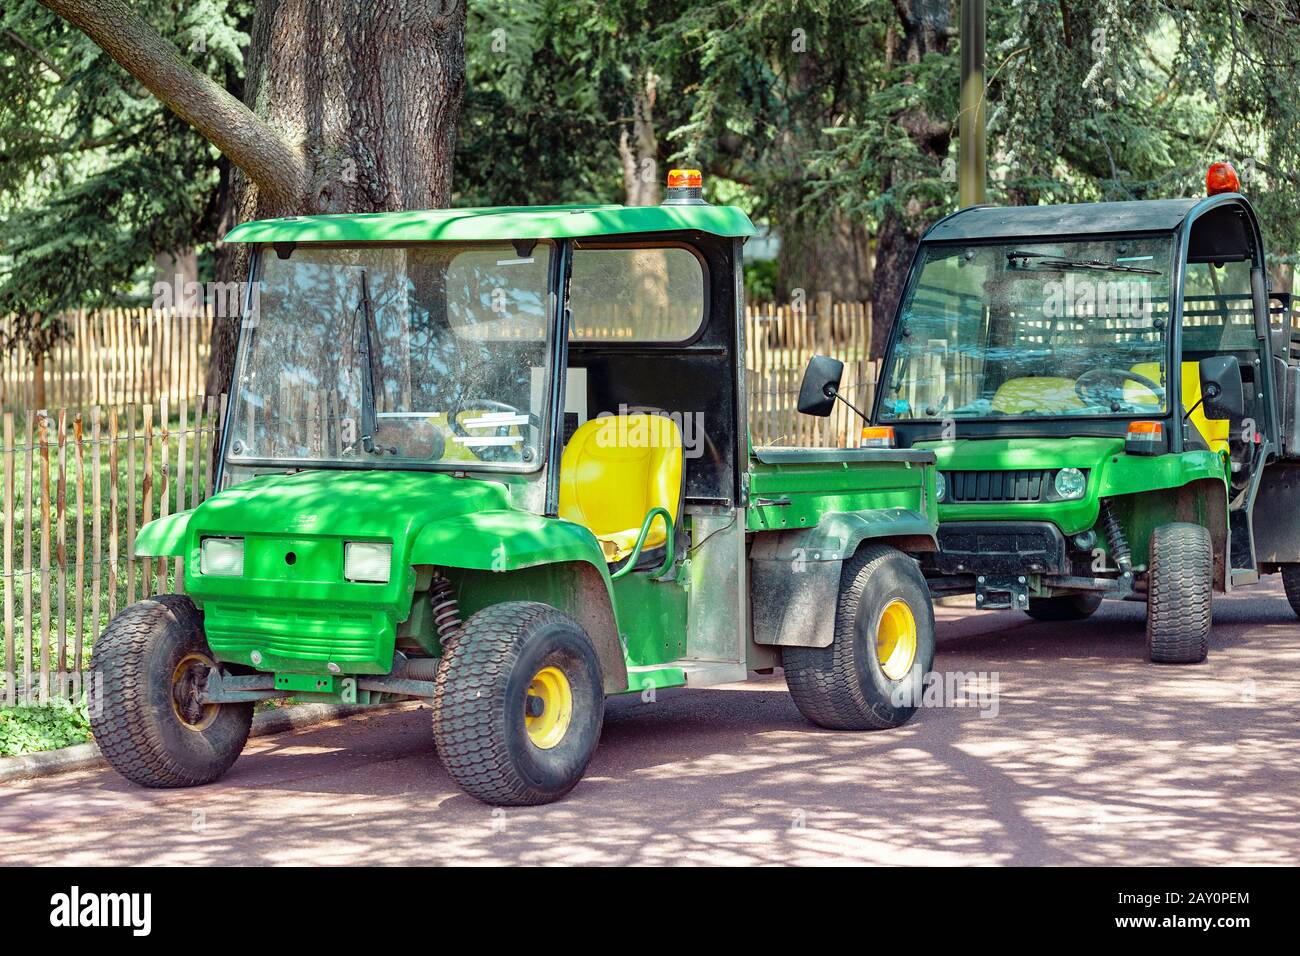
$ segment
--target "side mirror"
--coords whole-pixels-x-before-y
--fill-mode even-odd
[[[1204,413],[1208,419],[1240,419],[1245,413],[1243,384],[1238,359],[1234,356],[1215,356],[1199,361],[1199,371]]]
[[[811,358],[803,376],[798,401],[798,412],[819,417],[828,417],[833,409],[841,380],[844,366],[842,362],[830,357],[817,355]]]

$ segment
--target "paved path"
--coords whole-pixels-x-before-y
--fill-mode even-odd
[[[898,731],[869,734],[823,732],[801,721],[778,676],[727,688],[663,692],[654,704],[625,698],[610,702],[601,746],[584,782],[563,803],[536,809],[495,811],[458,792],[434,757],[427,707],[390,711],[254,741],[223,782],[193,791],[152,792],[130,786],[106,770],[0,786],[0,863],[130,864],[728,863],[1300,864],[1300,626],[1273,583],[1216,601],[1210,662],[1199,667],[1154,667],[1144,662],[1142,607],[1108,604],[1089,623],[1041,625],[1016,614],[940,608],[939,669],[998,672],[997,714],[974,707],[925,709]]]

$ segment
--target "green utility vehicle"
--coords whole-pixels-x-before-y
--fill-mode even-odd
[[[922,239],[894,322],[871,423],[892,432],[894,445],[934,452],[939,466],[939,550],[924,557],[924,572],[935,595],[973,593],[978,607],[1018,609],[1039,620],[1086,619],[1105,598],[1146,602],[1148,656],[1155,662],[1196,663],[1206,658],[1213,596],[1281,571],[1292,606],[1300,613],[1300,396],[1290,295],[1269,292],[1259,224],[1230,167],[1219,163],[1210,173],[1208,198],[962,210],[935,224]]]
[[[434,740],[443,764],[463,790],[491,804],[520,805],[555,801],[578,783],[600,736],[606,696],[732,682],[782,665],[797,708],[822,727],[858,730],[895,727],[911,716],[935,651],[931,601],[915,555],[935,549],[935,456],[928,450],[751,448],[747,427],[741,247],[755,229],[741,210],[705,205],[689,176],[661,207],[580,206],[476,209],[287,218],[241,224],[226,239],[253,245],[250,291],[221,444],[217,493],[195,508],[149,523],[136,538],[137,555],[184,558],[184,593],[144,599],[116,616],[93,648],[104,691],[91,725],[104,756],[129,780],[156,788],[214,781],[234,763],[246,741],[255,702],[280,697],[370,705],[401,699],[431,700]],[[833,403],[836,381],[813,385]]]

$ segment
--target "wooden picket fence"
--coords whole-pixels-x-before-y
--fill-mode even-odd
[[[107,309],[64,316],[69,335],[38,363],[20,342],[0,356],[0,408],[18,411],[38,406],[36,380],[44,379],[46,408],[169,402],[173,405],[203,389],[212,325],[211,312],[192,313],[146,309]],[[867,303],[834,303],[824,295],[807,304],[750,306],[746,312],[747,366],[749,370],[750,426],[755,444],[842,445],[855,443],[858,424],[854,415],[840,403],[829,420],[812,419],[795,412],[798,387],[808,358],[819,352],[845,361],[843,396],[864,412],[869,410],[879,363],[870,358],[872,316]]]
[[[46,355],[34,356],[20,338],[0,356],[0,408],[13,410],[141,403],[157,404],[165,397],[174,405],[204,388],[212,323],[211,310],[195,311],[113,308],[69,313],[58,320],[67,332]],[[11,318],[0,318],[0,341],[7,341]],[[44,401],[39,398],[41,380],[44,384]]]
[[[830,355],[846,363],[840,389],[843,399],[867,415],[871,411],[880,361],[871,357],[872,317],[869,303],[834,303],[824,295],[811,308],[769,305],[748,309],[746,334],[750,432],[754,445],[781,445],[831,447],[856,446],[862,422],[844,403],[838,403],[829,418],[821,419],[798,414],[796,407],[802,376],[809,359],[816,354]]]
[[[90,644],[118,609],[147,594],[183,590],[183,562],[132,557],[136,531],[148,520],[191,507],[212,492],[211,454],[220,424],[221,401],[200,395],[171,404],[164,394],[159,402],[2,414],[3,509],[2,548],[3,677],[0,686],[0,706],[50,701],[51,697],[74,697],[79,693],[89,659]]]

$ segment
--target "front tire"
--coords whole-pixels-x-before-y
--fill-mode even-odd
[[[804,717],[821,727],[840,730],[888,729],[902,725],[912,716],[921,697],[922,682],[934,663],[935,644],[933,612],[928,587],[915,561],[890,546],[874,545],[863,548],[843,565],[833,640],[826,648],[784,647],[782,653],[786,682],[796,706]]]
[[[150,788],[175,788],[207,784],[221,777],[240,755],[248,737],[253,714],[253,703],[202,704],[198,699],[209,668],[216,666],[202,630],[202,615],[188,597],[173,594],[151,597],[127,607],[111,621],[93,647],[92,669],[103,685],[92,701],[90,721],[92,733],[101,752],[116,771],[130,781]]]
[[[1028,607],[1024,612],[1034,620],[1058,622],[1084,620],[1093,615],[1102,603],[1101,595],[1093,593],[1080,593],[1046,598],[1030,598]]]
[[[1300,618],[1300,564],[1289,564],[1281,566],[1281,573],[1286,597],[1294,613]]]
[[[1213,547],[1209,530],[1202,526],[1188,523],[1176,523],[1157,527],[1152,534],[1149,551],[1147,642],[1149,658],[1154,663],[1186,664],[1204,661],[1208,652],[1208,640],[1212,619]]]
[[[470,617],[445,652],[437,674],[433,711],[434,738],[443,765],[463,791],[486,803],[501,806],[524,806],[548,803],[560,799],[580,781],[599,740],[603,719],[604,692],[600,662],[588,636],[573,619],[548,605],[535,602],[507,602],[482,609]]]

